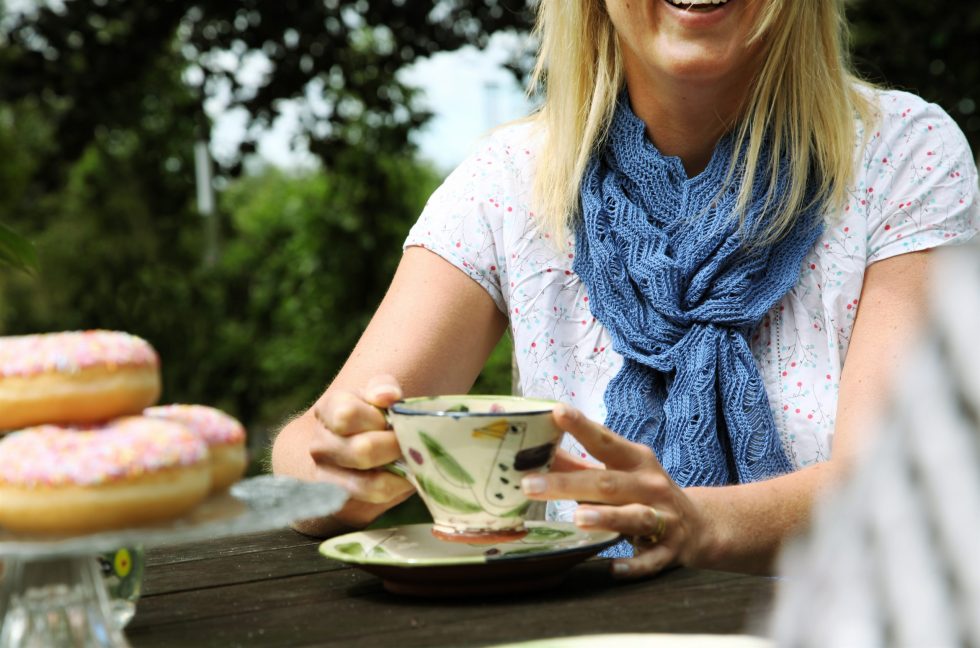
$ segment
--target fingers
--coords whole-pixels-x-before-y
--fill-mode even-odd
[[[675,558],[675,551],[666,545],[661,544],[639,552],[632,558],[614,560],[612,567],[612,574],[619,578],[630,579],[639,578],[656,574],[673,565]]]
[[[348,504],[388,504],[394,501],[403,499],[414,492],[414,487],[407,480],[382,469],[368,470],[354,470],[339,468],[335,466],[320,466],[317,471],[316,480],[334,484],[345,489],[349,495]]]
[[[672,529],[677,529],[677,519],[669,511],[640,504],[631,504],[623,506],[606,506],[584,505],[575,510],[574,519],[575,524],[584,529],[600,529],[616,531],[627,537],[659,537],[656,542],[639,542],[634,545],[634,558],[615,560],[612,567],[614,576],[625,578],[637,578],[654,574],[677,562],[677,552],[674,543],[665,541]]]
[[[401,452],[393,432],[377,430],[362,433],[347,437],[340,436],[326,432],[310,447],[310,453],[317,464],[333,464],[347,469],[367,470],[379,467],[401,458]]]
[[[332,394],[321,404],[314,408],[314,415],[323,427],[337,435],[344,436],[350,436],[372,430],[385,430],[387,426],[387,421],[382,409],[353,393],[344,391]],[[385,397],[390,397],[392,393],[383,391],[372,395],[383,402]]]
[[[669,493],[671,486],[669,478],[660,470],[647,470],[632,472],[627,472],[616,470],[589,469],[567,472],[552,472],[545,474],[534,474],[524,477],[521,488],[530,499],[563,499],[606,504],[620,505],[643,501],[659,501]]]
[[[658,536],[661,543],[674,524],[673,516],[667,511],[640,504],[631,504],[622,506],[607,506],[583,505],[577,508],[573,518],[576,525],[585,529],[602,529],[616,531],[626,536]]]
[[[403,397],[403,393],[396,379],[392,376],[388,374],[381,374],[369,380],[363,392],[364,400],[376,407],[383,409],[387,409],[395,402]]]
[[[554,411],[555,421],[560,428],[572,434],[590,454],[608,467],[623,470],[631,470],[647,463],[656,462],[654,455],[646,446],[630,442],[620,437],[601,424],[591,420],[578,410],[565,404],[559,404]]]
[[[323,481],[334,483],[348,491],[350,496],[342,509],[331,516],[336,521],[348,527],[361,528],[374,520],[383,513],[404,501],[413,494],[415,489],[405,480],[382,470],[366,472],[362,471],[349,471],[333,468],[335,469],[321,471],[319,478]]]
[[[341,473],[344,478],[344,486],[348,491],[352,500],[373,504],[393,504],[396,500],[401,501],[414,492],[414,487],[405,479],[383,470],[374,470],[372,471],[348,471]]]
[[[552,471],[567,472],[577,470],[594,469],[603,467],[602,464],[577,457],[563,449],[559,448],[556,452],[551,468]]]
[[[379,468],[401,457],[401,453],[395,435],[389,430],[385,413],[388,407],[403,396],[396,379],[386,374],[370,379],[360,393],[340,389],[330,392],[315,405],[312,414],[319,424],[312,429],[309,445],[309,453],[314,462],[317,479],[336,484],[349,492],[349,499],[341,510],[332,516],[334,520],[353,527],[360,527],[376,518],[380,514],[408,498],[415,490],[407,480]]]
[[[690,521],[692,510],[687,499],[665,472],[651,449],[621,438],[604,426],[591,420],[574,408],[561,403],[554,412],[556,424],[575,438],[587,452],[605,465],[605,469],[582,465],[582,461],[566,454],[558,455],[553,470],[546,474],[531,475],[522,479],[522,488],[530,499],[568,499],[586,503],[578,507],[574,517],[576,525],[586,529],[608,529],[628,537],[645,538],[634,545],[636,554],[633,558],[613,561],[613,572],[616,577],[635,578],[651,575],[681,561],[684,548],[696,534],[692,535]],[[658,503],[656,509],[640,502]]]

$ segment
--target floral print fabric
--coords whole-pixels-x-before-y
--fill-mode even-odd
[[[828,459],[831,451],[840,376],[860,298],[865,270],[870,264],[895,255],[965,241],[976,233],[980,219],[976,167],[964,136],[945,111],[913,95],[897,91],[873,91],[881,116],[871,132],[858,123],[855,176],[842,212],[826,214],[826,230],[804,260],[797,284],[766,317],[751,339],[751,348],[763,377],[776,424],[789,456],[798,468]],[[532,203],[532,187],[537,141],[533,124],[523,123],[497,129],[477,152],[459,166],[433,194],[404,246],[422,246],[443,257],[481,285],[510,320],[521,391],[523,395],[567,401],[598,422],[607,418],[602,395],[623,361],[611,347],[607,331],[591,316],[588,294],[572,269],[574,240],[553,241],[538,226]],[[578,456],[588,456],[566,435],[564,447]]]

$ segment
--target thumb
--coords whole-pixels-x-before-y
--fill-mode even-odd
[[[368,381],[363,393],[365,401],[379,408],[386,409],[403,397],[403,392],[397,380],[391,374],[381,374],[372,378]]]

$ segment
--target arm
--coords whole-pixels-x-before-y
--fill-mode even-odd
[[[536,499],[573,499],[604,504],[578,507],[576,522],[582,527],[615,529],[627,535],[645,535],[655,531],[657,519],[650,505],[664,518],[666,526],[661,541],[631,559],[617,562],[614,569],[625,576],[650,574],[672,564],[743,571],[768,572],[783,540],[806,525],[814,499],[837,479],[838,472],[846,468],[867,441],[888,398],[892,375],[899,369],[902,353],[914,340],[925,317],[929,252],[919,252],[893,257],[871,265],[866,273],[861,300],[841,380],[832,460],[763,482],[722,487],[679,488],[666,476],[650,449],[627,442],[576,412],[567,410],[558,413],[559,424],[578,438],[595,457],[605,463],[608,470],[554,473],[524,486]]]
[[[508,322],[483,288],[450,263],[428,250],[412,247],[405,252],[386,295],[346,363],[325,392],[310,409],[286,425],[274,441],[272,456],[273,472],[306,480],[329,481],[349,489],[352,498],[333,519],[305,521],[297,528],[312,535],[328,535],[348,526],[361,527],[414,492],[407,481],[377,468],[401,456],[393,434],[385,429],[385,420],[376,407],[385,408],[403,395],[468,392]]]

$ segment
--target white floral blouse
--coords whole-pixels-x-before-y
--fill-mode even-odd
[[[804,261],[797,284],[766,317],[750,342],[763,377],[775,421],[789,455],[799,468],[829,458],[836,414],[838,387],[867,266],[890,256],[969,240],[980,225],[977,169],[962,132],[943,110],[911,94],[895,91],[876,91],[881,117],[872,134],[858,124],[858,142],[868,141],[855,151],[856,174],[842,213],[826,213],[826,230]],[[571,269],[575,246],[571,236],[556,246],[537,226],[531,198],[536,146],[531,125],[519,124],[497,129],[477,152],[459,166],[433,194],[404,246],[421,246],[441,256],[482,285],[510,320],[522,394],[567,401],[598,421],[605,420],[604,391],[623,361],[611,346],[608,333],[590,314],[587,291]],[[566,435],[565,448],[582,457],[588,455]]]

